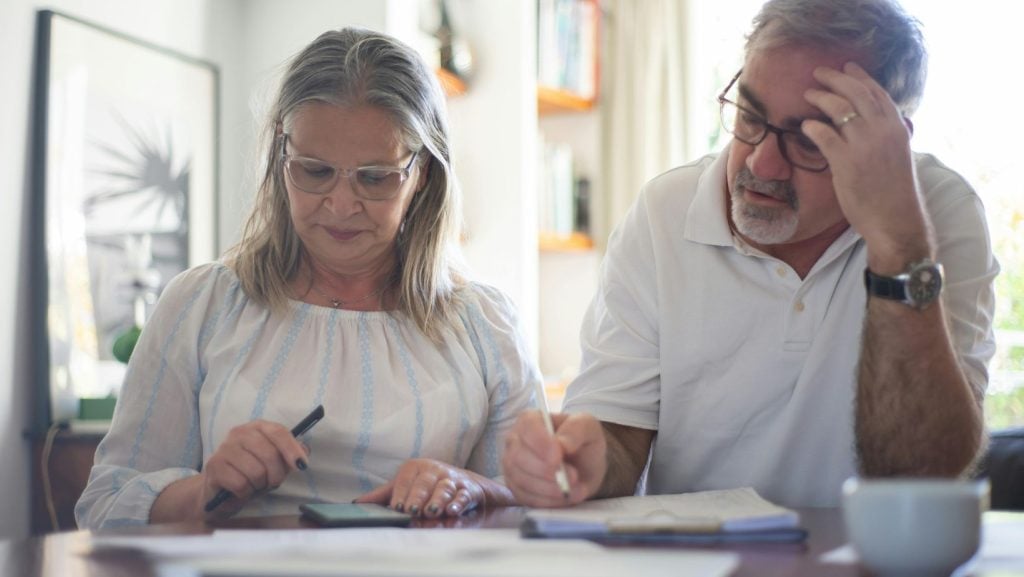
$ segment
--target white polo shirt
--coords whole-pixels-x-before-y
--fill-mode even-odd
[[[649,493],[671,493],[750,486],[766,498],[788,506],[837,506],[842,481],[856,472],[852,413],[866,297],[862,276],[867,262],[864,241],[851,227],[839,237],[802,280],[786,263],[755,250],[731,233],[726,216],[726,152],[668,172],[650,181],[610,240],[597,293],[585,317],[581,334],[583,353],[581,373],[568,388],[564,411],[592,413],[601,420],[657,431],[647,485]],[[916,155],[917,174],[938,239],[938,258],[947,272],[943,297],[952,325],[953,342],[976,394],[982,397],[987,381],[987,364],[996,349],[991,326],[994,305],[992,281],[1000,269],[991,252],[982,204],[969,184],[930,155]]]

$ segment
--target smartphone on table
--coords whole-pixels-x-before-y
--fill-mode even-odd
[[[303,516],[322,526],[329,527],[383,527],[387,526],[400,527],[408,526],[411,521],[411,516],[405,513],[398,512],[381,505],[369,503],[310,503],[299,506],[300,510]]]

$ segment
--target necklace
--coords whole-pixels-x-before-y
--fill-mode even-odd
[[[331,303],[332,308],[338,309],[350,305],[361,303],[378,296],[383,292],[387,285],[382,286],[370,293],[362,297],[353,300],[345,301],[328,295],[314,285],[310,287],[317,293]]]

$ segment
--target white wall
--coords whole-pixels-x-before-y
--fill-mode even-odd
[[[28,446],[21,433],[28,425],[31,403],[31,357],[29,319],[30,288],[28,282],[29,232],[28,205],[30,178],[32,68],[34,63],[35,11],[40,8],[49,8],[131,34],[194,56],[202,56],[205,0],[106,0],[102,1],[70,0],[4,0],[0,5],[0,72],[4,87],[0,94],[0,182],[0,278],[13,280],[0,283],[0,451],[0,517],[0,538],[20,537],[28,534],[30,466]]]
[[[458,0],[451,3],[457,16],[456,25],[474,50],[478,64],[469,90],[465,95],[452,99],[449,104],[455,152],[455,167],[465,194],[466,235],[465,254],[477,277],[506,291],[519,308],[524,330],[534,352],[537,348],[538,267],[537,246],[536,151],[535,4],[521,0],[490,0],[483,2]]]

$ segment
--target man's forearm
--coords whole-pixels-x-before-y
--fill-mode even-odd
[[[606,441],[607,469],[600,489],[592,498],[603,498],[633,495],[647,462],[654,433],[653,431],[615,424],[602,422]]]
[[[940,301],[921,311],[912,309],[901,303],[870,298],[865,322],[859,370],[855,418],[857,450],[862,474],[873,476],[913,475],[918,476],[957,476],[970,467],[983,444],[983,419],[981,407],[957,359]]]

